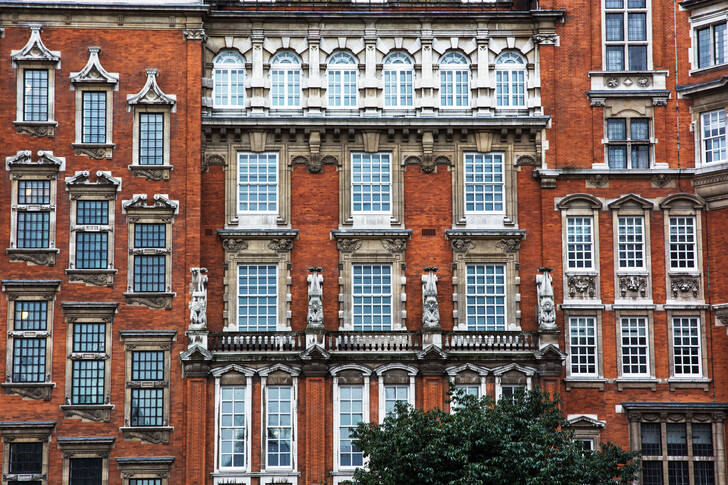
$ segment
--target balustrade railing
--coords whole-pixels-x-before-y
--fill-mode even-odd
[[[484,332],[452,331],[454,332],[443,332],[443,348],[447,351],[515,351],[524,350],[528,351],[537,350],[538,346],[537,336],[533,333],[529,332],[515,331],[488,331]]]
[[[326,335],[325,340],[327,350],[333,351],[366,352],[390,352],[413,351],[421,349],[421,334],[413,332],[331,332]]]
[[[306,340],[304,332],[218,332],[216,333],[210,333],[208,337],[208,350],[215,352],[242,352],[291,351],[304,351]]]

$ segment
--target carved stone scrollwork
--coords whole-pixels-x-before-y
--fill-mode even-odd
[[[12,250],[6,250],[9,256],[10,261],[17,262],[29,262],[37,265],[50,266],[55,266],[56,255],[56,251],[41,251],[29,249],[29,250],[14,249]]]
[[[207,37],[205,30],[201,28],[197,29],[186,29],[183,31],[183,35],[186,40],[197,40],[206,41]]]
[[[543,45],[557,45],[559,38],[557,34],[553,33],[540,33],[538,34],[533,34],[532,39],[534,44]]]
[[[400,253],[405,251],[406,247],[406,239],[382,239],[381,243],[385,250],[391,253]]]
[[[203,173],[207,171],[210,166],[225,166],[226,164],[223,156],[218,154],[214,154],[203,158],[201,166],[201,170]]]
[[[248,246],[247,241],[240,239],[225,239],[223,242],[223,248],[227,251],[234,252],[247,250]]]
[[[323,279],[321,267],[309,267],[310,274],[307,276],[308,288],[308,303],[307,328],[323,329],[323,319],[324,317],[322,307],[322,291]]]
[[[551,268],[539,268],[543,273],[536,276],[538,313],[537,317],[539,325],[539,329],[544,330],[556,330],[556,311],[552,283],[552,278],[550,274]]]
[[[423,328],[428,329],[440,329],[440,319],[439,306],[437,298],[437,283],[438,279],[436,275],[437,267],[427,267],[423,270],[427,273],[421,276],[423,300]]]
[[[362,241],[358,239],[338,239],[337,242],[337,249],[341,252],[347,253],[351,253],[356,251],[361,248]]]
[[[64,412],[64,416],[68,418],[76,417],[87,420],[97,422],[108,422],[110,419],[110,414],[111,406],[106,406],[102,407],[62,405],[61,407]]]
[[[715,312],[716,317],[721,324],[724,325],[728,326],[728,308],[720,308],[722,309],[717,309]]]
[[[671,181],[671,177],[669,175],[665,174],[656,174],[651,177],[651,183],[657,187],[662,188],[666,187]]]
[[[290,252],[293,248],[293,239],[273,239],[268,242],[267,246],[268,248],[277,252]]]
[[[698,295],[699,287],[699,277],[685,276],[683,277],[675,277],[671,278],[671,290],[674,297],[677,297],[679,293],[692,293],[693,297],[696,297]]]
[[[529,155],[522,155],[518,157],[516,162],[516,166],[531,166],[536,167],[540,166],[540,165],[534,157]]]
[[[646,297],[647,283],[647,277],[640,275],[622,275],[618,277],[619,283],[620,296],[625,297],[629,291],[629,293],[638,293],[642,297]]]
[[[575,297],[577,293],[582,297],[586,297],[593,298],[595,295],[595,275],[572,275],[567,278],[568,293],[571,298]]]
[[[466,253],[471,249],[475,247],[473,241],[469,239],[451,239],[451,247],[454,252],[461,253]]]
[[[300,156],[296,156],[291,162],[292,165],[305,165],[309,173],[314,174],[321,173],[324,165],[338,165],[339,163],[335,156],[329,155],[321,157],[320,153],[311,153],[310,157]]]
[[[148,430],[135,428],[135,429],[128,428],[126,429],[122,429],[123,435],[125,439],[137,439],[143,442],[154,444],[168,444],[169,442],[170,430],[166,429],[150,429]]]
[[[90,147],[75,147],[75,155],[85,155],[93,159],[105,159],[107,156],[107,149],[103,147],[94,148]]]
[[[129,166],[132,171],[134,176],[143,177],[151,181],[160,181],[169,179],[170,169],[169,167],[159,168],[152,168],[144,167],[136,165],[131,165]]]
[[[46,137],[53,138],[55,131],[55,124],[36,124],[21,122],[16,122],[15,125],[17,133],[22,134],[28,134],[34,137]]]
[[[433,157],[433,153],[426,153],[421,157],[412,155],[407,157],[404,162],[405,165],[419,165],[421,169],[422,173],[429,174],[434,173],[437,165],[443,165],[448,166],[451,164],[449,158],[445,156],[441,156]]]
[[[66,271],[70,282],[81,282],[96,286],[113,286],[114,273],[104,272],[77,272],[70,270],[72,271]]]
[[[521,241],[518,239],[501,239],[496,243],[496,247],[502,250],[507,253],[511,253],[518,252],[520,248]]]
[[[160,309],[171,310],[173,294],[158,294],[146,295],[141,293],[137,294],[129,293],[124,294],[128,305],[137,305],[146,306],[155,309]]]
[[[191,289],[191,298],[188,305],[190,310],[190,317],[189,330],[201,330],[206,328],[207,318],[206,312],[207,306],[207,287],[208,283],[207,268],[194,267],[190,270],[192,274]]]
[[[51,393],[53,386],[52,384],[36,385],[28,385],[16,383],[3,383],[2,386],[6,394],[13,394],[22,396],[31,399],[49,401],[51,398]]]

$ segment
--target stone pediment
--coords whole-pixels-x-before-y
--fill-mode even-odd
[[[6,170],[21,169],[41,169],[55,171],[65,171],[65,157],[55,157],[51,151],[44,151],[42,150],[37,152],[38,157],[37,161],[32,161],[32,154],[30,150],[23,150],[17,152],[15,156],[6,157]]]
[[[132,95],[127,95],[127,102],[130,106],[137,105],[159,105],[174,106],[176,103],[176,95],[168,95],[164,93],[158,85],[156,80],[158,73],[157,69],[149,68],[151,69],[146,69],[147,79],[145,84],[141,90],[136,94]]]
[[[567,355],[557,347],[552,344],[547,344],[536,352],[534,355],[537,360],[548,360],[553,359],[562,361],[566,359]]]
[[[596,419],[590,416],[584,415],[578,415],[568,419],[569,423],[572,427],[587,428],[604,428],[607,422],[600,420]]]
[[[419,360],[431,361],[442,360],[447,360],[447,353],[440,348],[434,345],[429,345],[424,349],[420,352],[419,352],[417,356]]]
[[[89,47],[89,58],[87,63],[83,69],[79,72],[70,73],[70,83],[77,84],[87,83],[92,84],[106,84],[117,85],[119,77],[118,73],[110,73],[105,70],[99,61],[100,47]]]
[[[170,211],[175,214],[178,212],[179,205],[178,201],[168,199],[167,194],[155,194],[153,198],[154,200],[153,204],[149,205],[147,202],[147,194],[134,194],[131,200],[126,200],[122,202],[122,208],[124,212],[135,209],[148,210],[153,209]]]
[[[73,176],[64,178],[67,186],[86,186],[103,187],[101,186],[115,187],[116,192],[117,191],[121,190],[121,186],[122,182],[120,178],[113,177],[109,171],[97,171],[96,174],[97,179],[96,182],[90,182],[90,171],[76,171]]]
[[[636,207],[642,209],[651,209],[655,206],[652,202],[636,194],[632,193],[625,195],[614,201],[609,203],[608,206],[611,209],[618,209],[623,208]]]
[[[198,344],[193,344],[190,348],[180,353],[180,359],[183,361],[209,361],[213,359],[212,353],[203,347]]]
[[[532,376],[536,374],[536,370],[532,368],[519,365],[520,364],[512,363],[497,368],[492,370],[492,374],[496,376],[501,376],[511,371],[516,371],[521,373],[527,376]]]
[[[236,364],[231,364],[226,366],[213,369],[210,372],[210,374],[217,378],[222,376],[228,373],[233,372],[243,375],[247,377],[252,377],[255,373],[255,369]]]
[[[461,365],[447,368],[446,372],[450,377],[454,377],[458,374],[463,371],[470,371],[475,373],[482,377],[488,376],[489,369],[469,363],[466,363]]]
[[[324,349],[319,345],[316,344],[308,348],[300,354],[300,358],[305,361],[325,361],[330,360],[331,354]]]
[[[42,25],[34,24],[29,27],[31,32],[29,40],[23,48],[19,50],[15,50],[11,52],[11,58],[14,63],[23,62],[45,62],[58,64],[60,61],[60,51],[50,51],[43,43],[40,34]]]

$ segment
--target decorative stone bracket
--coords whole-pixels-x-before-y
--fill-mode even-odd
[[[648,282],[648,275],[618,275],[620,296],[625,297],[629,294],[633,294],[637,293],[641,297],[645,297],[647,292]]]
[[[692,275],[680,276],[670,275],[670,287],[673,297],[684,296],[688,296],[692,295],[693,298],[697,297],[700,289],[700,277]]]
[[[596,281],[597,275],[581,274],[573,274],[571,275],[567,275],[567,280],[568,294],[570,298],[587,298],[591,299],[596,297]]]

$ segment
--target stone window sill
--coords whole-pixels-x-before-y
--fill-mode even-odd
[[[670,391],[674,391],[677,389],[701,389],[708,393],[710,384],[712,381],[711,379],[703,377],[696,377],[692,379],[686,378],[681,378],[671,377],[668,381]]]
[[[160,309],[171,310],[172,304],[172,300],[177,294],[173,292],[151,292],[147,293],[123,293],[128,305],[145,306],[155,309]]]
[[[113,286],[114,276],[118,271],[117,269],[66,269],[65,271],[68,276],[69,282],[85,283],[89,286],[105,286],[109,287]]]
[[[6,254],[8,255],[11,262],[22,262],[31,263],[36,265],[55,266],[56,255],[60,252],[58,248],[6,248]]]
[[[93,405],[82,405],[66,404],[60,406],[64,413],[64,417],[69,418],[79,418],[84,421],[103,422],[110,422],[110,412],[115,406],[111,404]]]
[[[55,129],[58,123],[52,120],[48,121],[14,121],[13,123],[16,128],[16,133],[25,133],[35,137],[47,137],[52,138],[54,137]]]
[[[4,390],[6,394],[13,394],[37,400],[43,400],[48,401],[51,397],[51,393],[56,384],[52,382],[32,383],[4,382],[0,384]]]
[[[80,156],[84,155],[94,159],[111,159],[113,154],[113,149],[115,148],[115,144],[109,143],[75,143],[71,145],[73,146],[75,155]]]
[[[603,392],[606,380],[606,379],[599,377],[568,377],[564,379],[564,380],[567,391],[573,388],[590,388],[597,389]]]
[[[45,474],[11,474],[3,474],[3,483],[29,482],[39,482],[46,483],[47,475]]]
[[[126,440],[139,440],[143,442],[154,444],[169,444],[170,435],[174,428],[170,426],[148,427],[121,427],[120,430]]]
[[[169,165],[128,165],[128,169],[132,171],[133,176],[138,177],[143,177],[148,180],[155,181],[168,180],[170,177],[170,173],[173,169],[173,166]]]
[[[652,391],[656,391],[656,387],[658,380],[652,377],[636,377],[634,378],[622,377],[615,380],[618,390],[638,388],[650,389]]]

